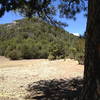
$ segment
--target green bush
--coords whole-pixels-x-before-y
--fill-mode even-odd
[[[48,58],[49,60],[53,60],[56,59],[53,55],[49,54]]]
[[[76,61],[77,59],[80,65],[81,63],[83,66],[84,62],[84,54],[82,53],[77,53],[76,57]]]
[[[45,50],[41,50],[39,53],[39,58],[42,58],[47,59],[48,57],[48,52]]]
[[[56,56],[56,59],[65,59],[65,56],[63,55],[59,55],[61,56]]]
[[[6,46],[4,45],[0,45],[0,55],[3,56],[4,56],[6,48]]]
[[[64,43],[62,42],[55,42],[51,43],[51,44],[49,48],[49,51],[50,55],[54,56],[55,59],[61,59],[65,57],[65,52]]]
[[[25,59],[32,59],[33,58],[33,54],[32,47],[31,48],[30,44],[22,44],[21,50],[22,58]]]
[[[7,58],[9,54],[9,53],[14,50],[16,49],[16,45],[10,44],[12,45],[10,45],[6,48],[4,56],[5,55]]]
[[[8,57],[12,60],[17,60],[21,59],[20,56],[20,52],[16,50],[14,50],[10,51],[7,55],[7,57]]]

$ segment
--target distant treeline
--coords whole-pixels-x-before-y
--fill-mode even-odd
[[[79,61],[79,63],[83,64],[84,58],[84,46],[85,42],[83,37],[80,38],[72,34],[70,34],[64,30],[60,28],[52,26],[46,23],[39,19],[35,18],[33,18],[29,20],[25,18],[26,19],[20,20],[18,20],[10,24],[6,24],[0,25],[0,55],[5,56],[13,60],[22,59],[38,59],[43,58],[47,59],[47,58],[51,60],[58,59],[62,59],[68,58],[75,59]]]

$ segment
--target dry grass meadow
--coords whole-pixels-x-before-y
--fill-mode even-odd
[[[78,62],[70,59],[66,59],[65,62],[63,59],[61,60],[50,61],[46,59],[42,59],[22,60],[12,61],[4,57],[0,57],[0,100],[24,100],[23,98],[27,93],[25,89],[29,83],[34,82],[41,80],[59,79],[63,79],[65,78],[70,79],[76,77],[83,77],[83,69],[84,71],[83,65],[79,65]]]

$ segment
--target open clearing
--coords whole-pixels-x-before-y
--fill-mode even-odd
[[[0,100],[23,100],[23,95],[24,97],[26,93],[25,89],[29,83],[41,80],[58,79],[70,78],[77,77],[83,77],[83,65],[79,65],[77,61],[72,60],[68,59],[65,60],[67,61],[61,60],[50,61],[45,59],[29,60],[22,60],[12,61],[4,57],[0,57]]]

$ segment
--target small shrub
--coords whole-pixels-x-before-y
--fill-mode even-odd
[[[25,59],[32,59],[33,57],[33,53],[30,48],[27,48],[26,51],[24,47],[22,54],[22,58]]]
[[[22,56],[23,59],[32,59],[34,56],[34,52],[31,44],[26,43],[25,45],[25,43],[23,44],[22,45],[20,49]]]
[[[4,56],[6,48],[6,46],[4,45],[0,45],[0,55],[3,56]]]
[[[50,60],[54,60],[55,58],[53,55],[49,54],[48,59]]]
[[[48,51],[44,50],[46,49],[41,49],[43,50],[39,51],[39,57],[42,58],[47,59],[48,57]]]
[[[8,46],[5,51],[4,56],[8,57],[9,53],[16,49],[16,46],[12,44]]]
[[[78,60],[79,64],[82,64],[83,66],[84,62],[84,54],[82,53],[77,53],[76,60]]]
[[[56,56],[56,59],[64,59],[66,57],[63,55],[59,55],[61,56]]]
[[[12,60],[16,60],[20,59],[20,52],[16,50],[14,50],[10,51],[7,55],[7,57],[8,57]]]

